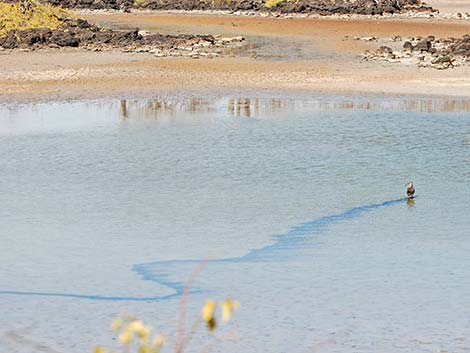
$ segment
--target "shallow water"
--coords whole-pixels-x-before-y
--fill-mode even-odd
[[[168,335],[174,330],[182,286],[192,269],[205,259],[204,266],[191,290],[188,317],[195,317],[205,298],[235,297],[243,304],[233,323],[222,329],[232,338],[214,347],[211,351],[322,352],[462,352],[470,350],[470,202],[470,104],[463,100],[419,100],[319,97],[306,100],[264,98],[110,101],[1,106],[0,110],[1,218],[0,281],[0,352],[87,352],[96,344],[116,345],[107,329],[111,320],[123,310],[134,313]],[[412,203],[404,199],[404,183],[414,180],[418,195]],[[198,352],[209,338],[202,331],[188,351]]]

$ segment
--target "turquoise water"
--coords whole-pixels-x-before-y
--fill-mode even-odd
[[[106,101],[1,106],[0,110],[1,218],[0,279],[0,350],[14,352],[86,352],[95,344],[115,345],[107,326],[122,311],[131,312],[151,323],[157,330],[170,335],[176,326],[177,307],[185,280],[202,260],[205,267],[190,290],[189,317],[195,317],[205,298],[235,297],[243,304],[233,324],[223,328],[232,338],[214,347],[212,351],[327,352],[462,352],[470,350],[470,216],[470,104],[465,100],[320,97],[305,99],[213,99]],[[405,199],[404,183],[414,180],[418,195],[412,203]],[[199,351],[209,338],[202,331],[189,351]]]

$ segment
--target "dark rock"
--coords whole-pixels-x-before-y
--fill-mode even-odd
[[[419,41],[416,46],[413,47],[414,51],[420,51],[429,52],[432,46],[432,44],[429,40],[425,39],[424,39],[420,41]]]
[[[384,54],[393,53],[393,50],[389,47],[385,46],[381,46],[377,51]]]
[[[218,43],[214,37],[210,35],[175,35],[149,34],[144,36],[140,35],[138,29],[121,31],[113,30],[104,30],[92,25],[85,21],[72,20],[63,22],[66,27],[54,30],[44,29],[34,29],[18,31],[9,31],[7,35],[0,39],[0,46],[6,49],[25,48],[29,49],[51,47],[76,47],[83,46],[92,50],[100,50],[104,48],[113,48],[125,51],[142,51],[147,52],[151,50],[174,50],[176,55],[181,55],[181,51],[198,46],[200,48],[202,42],[204,48],[210,49]],[[234,37],[233,41],[243,41],[243,37]]]
[[[432,61],[432,64],[435,68],[440,69],[445,69],[452,68],[453,66],[454,60],[452,57],[448,56],[441,56],[436,59],[437,60]]]
[[[18,47],[19,43],[17,37],[15,36],[13,32],[8,32],[7,35],[2,38],[0,38],[0,45],[2,48],[9,49],[14,49]]]
[[[413,52],[414,48],[411,42],[407,41],[403,44],[403,48],[405,52],[406,51]]]
[[[142,39],[142,37],[138,33],[138,29],[128,31],[110,31],[112,30],[105,31],[101,31],[94,34],[95,42],[100,44],[121,45],[128,45],[135,41]]]
[[[77,24],[77,27],[83,29],[87,29],[91,27],[91,24],[87,21],[82,19],[78,19],[76,20]]]
[[[48,29],[31,29],[33,30],[16,31],[12,31],[8,32],[6,36],[0,39],[0,44],[3,48],[8,49],[13,49],[21,47],[31,47],[41,45],[48,42],[52,35],[52,31]]]
[[[461,39],[458,39],[454,41],[450,44],[448,48],[451,53],[455,55],[460,55],[465,56],[470,55],[470,35],[466,34],[468,35],[464,35]]]
[[[80,43],[80,41],[72,32],[68,31],[69,32],[63,31],[54,31],[50,38],[50,43],[56,44],[57,45],[61,47],[78,47]]]

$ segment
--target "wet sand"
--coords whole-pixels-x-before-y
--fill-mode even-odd
[[[233,92],[248,92],[276,91],[298,94],[324,93],[391,95],[470,96],[470,67],[462,67],[443,71],[391,63],[362,61],[361,56],[365,49],[376,50],[378,43],[350,40],[344,41],[345,36],[375,36],[381,38],[389,38],[396,35],[413,36],[459,37],[470,32],[470,23],[466,21],[435,19],[371,18],[355,19],[289,19],[170,13],[129,13],[85,13],[87,19],[117,28],[138,27],[152,32],[171,33],[202,33],[246,36],[245,46],[220,58],[206,59],[158,58],[146,53],[93,52],[77,49],[18,52],[0,51],[0,101],[27,101],[57,99],[79,99],[114,96],[119,97],[146,96],[165,93],[191,94]]]

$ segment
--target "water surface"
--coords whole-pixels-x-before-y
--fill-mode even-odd
[[[175,327],[177,307],[185,277],[202,260],[208,260],[192,289],[189,313],[194,317],[205,298],[236,297],[242,304],[234,325],[225,329],[236,334],[235,342],[223,342],[213,351],[328,352],[435,352],[439,350],[462,352],[470,350],[470,239],[470,185],[470,106],[466,100],[424,99],[419,100],[322,97],[303,100],[266,98],[104,101],[1,106],[0,111],[1,219],[0,278],[0,349],[5,352],[87,352],[95,344],[115,344],[107,329],[113,317],[125,310],[137,315],[169,335]],[[414,180],[418,196],[412,203],[404,200],[404,183]],[[202,334],[189,350],[197,352],[208,338]]]

